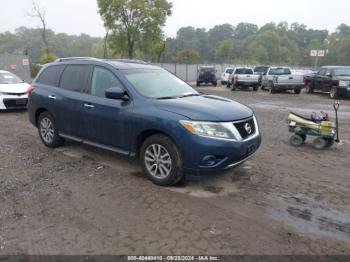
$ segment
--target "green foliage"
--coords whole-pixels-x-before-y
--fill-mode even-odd
[[[176,62],[181,63],[189,64],[198,62],[199,57],[199,53],[194,49],[188,48],[190,49],[184,49],[176,53]]]
[[[233,62],[233,58],[235,47],[234,43],[232,40],[228,39],[221,41],[215,51],[215,60],[219,62],[221,62],[230,63],[232,60]]]
[[[150,42],[157,45],[162,37],[162,32],[161,27],[163,27],[166,21],[167,16],[171,15],[172,4],[166,0],[97,0],[99,12],[104,21],[106,27],[112,32],[109,41],[110,47],[115,55],[125,56],[126,53],[131,60],[134,57],[136,49],[141,50],[150,45]]]
[[[30,66],[30,73],[32,78],[35,78],[39,72],[41,70],[42,66],[38,64],[31,63]]]
[[[45,64],[48,63],[54,62],[58,57],[52,54],[43,54],[40,59],[41,63]]]

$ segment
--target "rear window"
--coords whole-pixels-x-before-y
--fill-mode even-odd
[[[268,70],[268,67],[255,67],[254,70],[255,73],[261,73],[266,74]]]
[[[90,81],[92,73],[93,66],[89,65],[68,65],[64,71],[61,78],[60,85],[61,88],[71,91],[86,93],[90,93]]]
[[[215,68],[209,67],[201,67],[200,70],[200,72],[214,72],[215,70]]]
[[[236,69],[235,74],[253,74],[253,70],[252,69],[244,68],[239,68],[241,69]]]
[[[275,69],[271,69],[269,73],[271,75],[291,75],[291,70],[288,68],[273,68]]]
[[[227,69],[226,72],[228,74],[232,74],[233,73],[233,69]]]
[[[64,69],[65,66],[63,65],[58,65],[54,66],[50,66],[45,69],[44,70],[40,75],[37,81],[38,83],[51,86],[58,86],[58,82],[61,74]]]

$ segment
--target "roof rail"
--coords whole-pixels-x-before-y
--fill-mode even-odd
[[[67,57],[65,58],[59,58],[54,61],[57,62],[72,61],[77,60],[89,60],[100,61],[102,60],[97,58],[91,57]]]
[[[112,61],[121,62],[128,63],[143,64],[148,64],[148,63],[142,60],[130,59],[107,59],[107,61]]]

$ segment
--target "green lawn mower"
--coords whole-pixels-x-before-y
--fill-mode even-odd
[[[328,113],[321,112],[320,116],[313,112],[310,118],[306,118],[292,112],[289,114],[288,119],[289,131],[294,133],[290,139],[290,144],[293,146],[298,147],[304,144],[308,136],[315,137],[312,144],[314,148],[320,150],[332,146],[334,142],[339,143],[338,117],[339,101],[334,101],[333,107],[335,111],[336,121],[335,123],[330,121]]]

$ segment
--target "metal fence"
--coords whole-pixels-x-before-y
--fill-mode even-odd
[[[0,70],[5,70],[13,73],[22,79],[27,82],[31,82],[30,69],[30,65],[28,56],[23,55],[5,54],[0,54]]]
[[[183,80],[187,82],[196,82],[198,74],[198,70],[200,66],[204,65],[206,64],[183,64],[167,63],[164,63],[160,64],[154,64],[161,67],[165,69],[174,74]],[[216,71],[216,75],[217,79],[221,79],[220,78],[225,69],[229,67],[253,67],[256,65],[240,64],[210,64],[210,65],[215,67]],[[307,67],[291,67],[293,70],[293,68],[304,69],[311,69]]]

